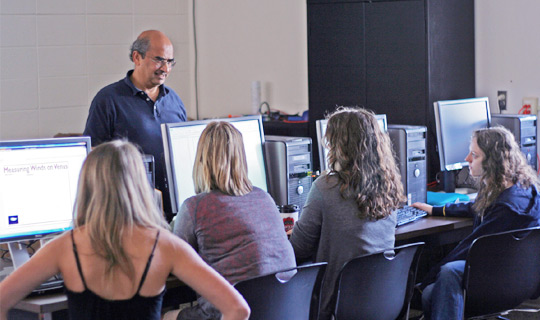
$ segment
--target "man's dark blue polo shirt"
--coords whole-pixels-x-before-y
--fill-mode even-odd
[[[171,89],[163,85],[159,87],[159,94],[155,103],[145,93],[134,86],[130,79],[133,70],[130,70],[124,79],[109,85],[100,90],[94,98],[91,104],[84,134],[91,137],[93,146],[115,139],[125,138],[141,147],[143,153],[154,155],[156,170],[156,188],[163,192],[164,200],[164,209],[167,214],[171,212],[168,190],[165,189],[165,180],[166,176],[163,145],[160,125],[164,123],[173,123],[186,121],[186,112],[183,103],[177,94]]]

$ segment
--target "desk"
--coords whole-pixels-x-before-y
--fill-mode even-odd
[[[51,294],[46,294],[25,298],[15,305],[13,309],[33,313],[38,315],[38,319],[43,320],[52,320],[53,318],[52,313],[57,311],[66,310],[67,308],[67,296],[63,293],[53,293]],[[165,308],[174,306],[177,308],[180,303],[184,303],[194,301],[196,298],[195,294],[192,289],[184,284],[174,276],[169,276],[166,283],[167,292],[164,297],[163,306]]]
[[[67,309],[67,296],[63,293],[55,293],[51,294],[46,294],[39,296],[29,297],[22,300],[15,305],[13,309],[25,311],[37,314],[39,320],[52,320],[52,314],[53,312]]]
[[[419,282],[429,271],[434,266],[440,262],[456,244],[467,236],[472,232],[473,224],[473,219],[469,218],[437,217],[429,216],[413,222],[396,228],[396,246],[417,242],[426,242],[418,265],[417,276]]]
[[[473,220],[468,218],[433,217],[429,216],[414,222],[396,228],[396,246],[408,243],[420,241],[424,241],[427,245],[434,246],[458,242],[472,232]],[[38,314],[40,319],[47,320],[52,319],[52,312],[67,309],[67,297],[62,293],[55,293],[34,297],[26,298],[19,302],[13,309],[16,309]],[[167,281],[167,293],[164,299],[164,309],[168,306],[174,305],[195,300],[195,296],[192,290],[175,277],[171,275]]]
[[[438,246],[458,242],[472,232],[473,219],[467,218],[441,217],[429,216],[411,223],[400,226],[396,230],[396,246],[412,242],[423,241],[427,244]]]

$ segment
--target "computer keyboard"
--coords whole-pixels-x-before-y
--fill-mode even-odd
[[[45,293],[52,292],[63,291],[64,285],[63,279],[60,274],[58,274],[42,283],[31,292],[29,296],[39,295]],[[0,270],[0,282],[9,276],[12,271],[13,273],[13,267],[10,266]]]
[[[407,223],[415,221],[426,216],[427,216],[427,212],[423,210],[410,206],[405,206],[402,208],[400,208],[396,210],[397,216],[397,225],[395,226],[400,226]]]
[[[62,278],[57,276],[54,277],[41,284],[32,291],[29,295],[30,296],[37,296],[45,294],[60,292],[64,291],[64,283]]]

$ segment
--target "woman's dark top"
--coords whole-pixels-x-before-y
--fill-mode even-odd
[[[473,202],[451,204],[447,204],[443,207],[433,207],[432,216],[465,217],[470,217],[474,218],[473,231],[456,246],[445,258],[429,271],[422,281],[419,287],[423,290],[427,286],[435,281],[436,277],[440,270],[441,266],[449,262],[460,260],[466,260],[468,251],[474,240],[482,236],[513,230],[539,226],[540,224],[540,196],[535,185],[525,188],[518,183],[501,192],[501,193],[490,206],[486,208],[483,216],[478,216],[472,208]]]
[[[144,297],[139,294],[140,290],[143,285],[152,260],[154,252],[159,236],[159,231],[158,231],[155,242],[145,268],[136,293],[132,298],[121,300],[111,300],[105,299],[88,289],[82,270],[72,232],[71,233],[73,248],[78,270],[82,280],[85,290],[81,292],[74,292],[66,288],[65,291],[68,298],[68,310],[70,319],[87,320],[101,319],[105,320],[110,319],[120,320],[137,319],[142,319],[147,320],[154,319],[159,320],[161,315],[161,310],[163,298],[165,290],[156,296],[148,297]]]

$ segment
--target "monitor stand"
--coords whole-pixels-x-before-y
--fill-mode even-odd
[[[14,269],[16,269],[29,260],[30,258],[27,247],[23,244],[19,242],[9,242],[8,245],[9,250]]]
[[[445,170],[441,172],[441,179],[443,190],[444,192],[449,193],[454,193],[456,185],[455,184],[455,173],[456,172],[452,171]]]
[[[28,252],[28,246],[21,242],[15,242],[7,243],[11,258],[12,264],[12,268],[4,267],[4,270],[0,270],[7,276],[12,272],[21,267],[25,263],[30,260],[30,255]],[[39,286],[34,289],[33,292],[44,292],[50,290],[62,288],[63,280],[60,274],[59,274],[52,277],[45,281]],[[41,238],[40,241],[40,248],[44,246],[47,241],[53,238]]]
[[[28,249],[27,245],[21,242],[16,241],[14,242],[10,242],[7,244],[9,249],[10,254],[14,270],[21,266],[30,259],[30,254],[28,253]],[[53,238],[42,238],[38,241],[40,241],[40,248],[44,246],[47,242]]]

